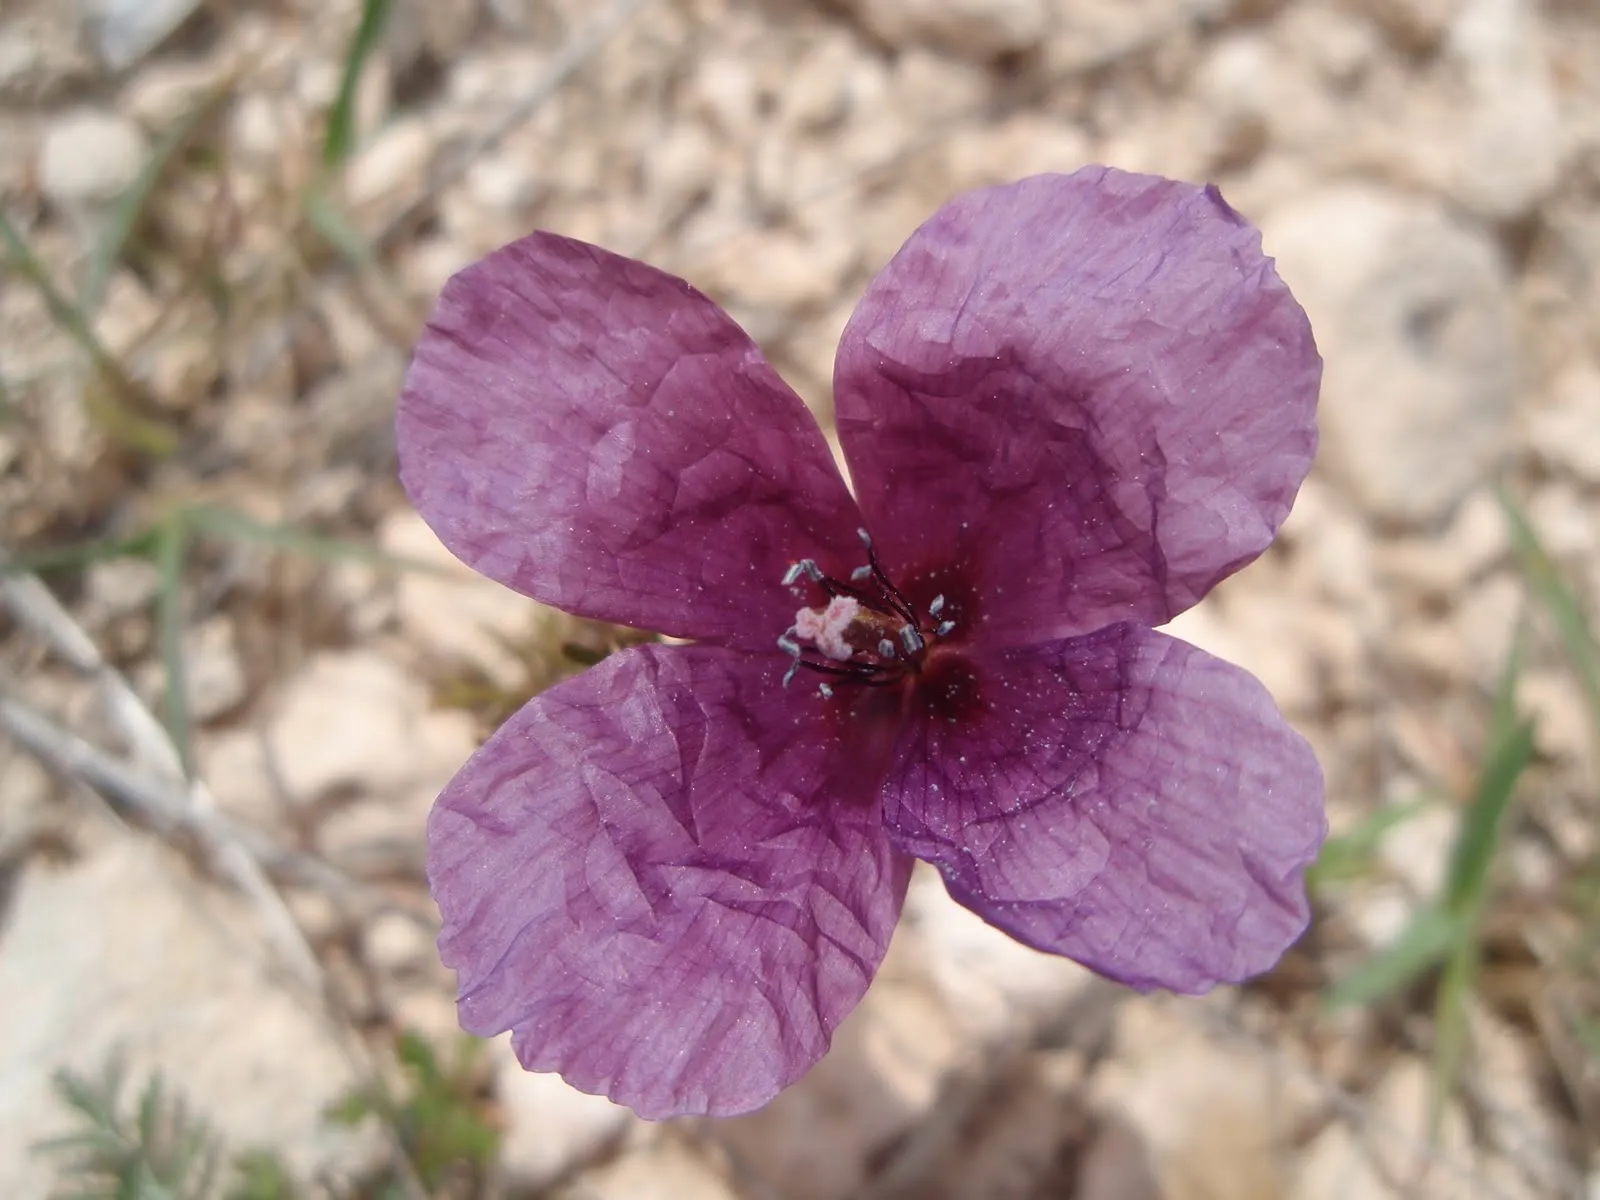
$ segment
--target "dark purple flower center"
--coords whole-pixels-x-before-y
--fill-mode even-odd
[[[934,596],[920,611],[895,584],[882,566],[866,530],[859,531],[869,561],[842,580],[824,574],[811,559],[793,562],[782,580],[799,594],[807,583],[827,597],[824,605],[798,609],[795,622],[776,642],[794,661],[784,679],[786,687],[802,667],[825,677],[818,690],[830,698],[836,685],[883,687],[923,674],[931,667],[939,644],[956,632],[958,625],[943,593]]]

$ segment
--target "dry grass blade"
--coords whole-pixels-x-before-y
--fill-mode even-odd
[[[188,808],[209,812],[215,810],[215,800],[202,782],[181,783],[186,778],[182,756],[168,732],[147,708],[127,680],[106,662],[91,638],[38,580],[29,575],[0,576],[0,602],[75,668],[92,678],[100,688],[121,730],[136,752],[158,777],[167,779]],[[218,870],[251,900],[275,944],[298,978],[320,992],[322,981],[321,967],[289,910],[257,862],[237,840],[223,836],[213,824],[207,847]],[[23,744],[34,744],[44,727],[27,721],[26,711],[14,701],[7,701],[7,722],[36,735],[33,743],[14,733]],[[82,745],[56,746],[74,766],[72,774],[87,770],[92,761],[82,753]]]
[[[202,121],[215,110],[231,89],[231,82],[211,90],[162,134],[136,177],[113,206],[104,229],[92,249],[80,293],[81,309],[86,312],[95,312],[103,302],[107,285],[154,193],[174,158],[189,142]]]
[[[648,0],[618,0],[553,56],[547,68],[498,120],[459,152],[451,157],[427,182],[421,193],[373,235],[373,244],[383,244],[413,228],[421,221],[441,193],[464,178],[473,165],[483,160],[507,135],[530,119],[541,105],[605,46],[607,42],[643,9]]]
[[[177,432],[164,422],[146,415],[153,407],[148,397],[99,339],[83,311],[57,288],[50,274],[4,214],[0,212],[0,241],[4,241],[11,266],[36,289],[55,323],[83,350],[103,383],[106,395],[91,387],[85,391],[85,402],[90,414],[109,435],[142,452],[161,457],[174,453],[181,441]]]
[[[1600,752],[1600,651],[1583,606],[1543,544],[1528,517],[1508,494],[1501,490],[1499,497],[1513,545],[1531,589],[1549,615],[1582,688],[1589,706],[1596,748]]]

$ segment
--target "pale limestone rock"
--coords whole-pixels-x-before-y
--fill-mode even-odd
[[[1049,30],[1051,21],[1050,5],[1044,0],[850,0],[850,6],[858,19],[877,37],[894,47],[915,44],[931,46],[954,57],[982,61],[1037,45]]]
[[[1459,824],[1459,814],[1452,805],[1432,804],[1389,827],[1378,846],[1378,859],[1394,877],[1404,882],[1412,896],[1419,900],[1427,900],[1441,896]]]
[[[741,1200],[742,1191],[702,1155],[678,1139],[662,1136],[652,1143],[586,1174],[570,1188],[555,1193],[555,1200]]]
[[[85,9],[89,33],[101,59],[114,71],[120,71],[144,57],[178,29],[199,6],[199,0],[90,0]]]
[[[1229,596],[1225,607],[1215,600],[1206,600],[1174,618],[1163,631],[1242,668],[1259,679],[1282,710],[1299,713],[1314,709],[1321,693],[1311,665],[1312,647],[1305,633],[1306,607],[1283,596],[1241,590]]]
[[[1355,6],[1362,10],[1392,38],[1409,49],[1424,50],[1436,47],[1446,38],[1452,24],[1466,4],[1466,0],[1355,0]]]
[[[232,816],[261,828],[275,828],[291,806],[280,787],[265,736],[261,730],[247,726],[220,730],[198,739],[195,749],[199,776],[207,785],[222,810]]]
[[[1565,764],[1583,764],[1593,756],[1593,733],[1588,714],[1588,705],[1572,669],[1563,668],[1526,671],[1518,681],[1517,695],[1520,708],[1534,720],[1535,743],[1540,753]]]
[[[231,617],[218,613],[186,631],[182,639],[185,689],[191,719],[196,722],[208,722],[239,706],[245,700],[247,683]]]
[[[429,706],[428,689],[389,660],[370,650],[319,653],[288,683],[276,702],[265,733],[275,770],[288,797],[297,804],[312,804],[334,792],[352,791],[364,794],[387,794],[415,781],[424,768],[423,748],[419,745]]]
[[[1380,1173],[1388,1179],[1417,1180],[1419,1185],[1406,1194],[1419,1200],[1459,1200],[1476,1175],[1474,1139],[1465,1114],[1458,1102],[1446,1101],[1440,1116],[1436,1139],[1430,1137],[1430,1116],[1433,1099],[1432,1066],[1419,1057],[1404,1057],[1393,1063],[1372,1093],[1368,1130]]]
[[[857,260],[857,247],[851,239],[834,237],[812,238],[794,231],[755,231],[730,239],[696,274],[708,291],[729,297],[731,304],[787,312],[819,308],[834,297]]]
[[[1287,1143],[1297,1112],[1306,1109],[1307,1097],[1296,1094],[1292,1081],[1244,1041],[1225,1043],[1207,1033],[1175,1003],[1155,999],[1130,1001],[1117,1011],[1116,1049],[1089,1085],[1098,1107],[1114,1114],[1136,1131],[1148,1150],[1164,1194],[1171,1200],[1198,1200],[1202,1197],[1227,1196],[1234,1200],[1266,1200],[1283,1195]]]
[[[360,941],[363,960],[373,969],[387,976],[401,975],[415,970],[418,966],[430,962],[434,954],[434,942],[436,934],[412,916],[397,910],[386,910],[377,913],[367,920],[361,931]]]
[[[951,899],[937,871],[918,867],[908,894],[904,918],[924,955],[924,971],[957,1025],[967,1036],[993,1036],[1046,1009],[1063,1009],[1098,977],[1070,959],[1042,953],[1015,941]]]
[[[1324,1128],[1301,1155],[1293,1184],[1288,1194],[1291,1200],[1404,1200],[1401,1194],[1390,1187],[1379,1174],[1362,1142],[1345,1124],[1335,1122]]]
[[[1519,1033],[1487,1006],[1474,1000],[1467,1010],[1472,1074],[1485,1085],[1479,1091],[1489,1149],[1485,1151],[1484,1173],[1497,1179],[1505,1196],[1528,1197],[1570,1194],[1571,1185],[1559,1165],[1563,1162],[1562,1131],[1553,1120],[1540,1077],[1544,1057],[1537,1042]]]
[[[1536,410],[1529,416],[1526,440],[1535,454],[1547,464],[1591,485],[1600,485],[1600,368],[1585,362],[1568,367],[1556,380],[1549,405]]]
[[[1575,485],[1566,481],[1555,481],[1540,488],[1529,498],[1523,511],[1545,550],[1565,569],[1593,561],[1600,552],[1600,526],[1595,501]],[[1575,574],[1569,571],[1567,578],[1569,583],[1576,583]]]
[[[1527,605],[1527,590],[1521,579],[1508,572],[1486,578],[1470,590],[1451,616],[1450,625],[1459,645],[1455,674],[1465,681],[1486,689],[1492,689],[1503,674],[1511,654],[1518,622]]]
[[[164,59],[147,63],[129,79],[121,95],[119,109],[149,129],[162,129],[184,118],[204,102],[208,94],[223,85],[226,75],[226,64],[219,59],[207,58],[198,60]]]
[[[138,613],[146,613],[154,603],[160,588],[160,570],[150,559],[131,555],[106,559],[90,564],[84,574],[83,619],[92,627],[108,621]]]
[[[1538,4],[1523,0],[1468,0],[1450,27],[1448,44],[1465,77],[1471,99],[1447,180],[1451,194],[1472,212],[1496,220],[1509,220],[1528,212],[1556,187],[1568,152],[1553,77],[1540,36]]]
[[[164,847],[131,838],[108,844],[69,868],[32,868],[23,875],[0,944],[0,994],[5,995],[6,1019],[0,1023],[0,1195],[45,1196],[48,1176],[43,1160],[26,1152],[30,1142],[74,1128],[50,1088],[50,1073],[63,1065],[94,1075],[115,1051],[127,1054],[132,1079],[141,1085],[154,1068],[236,1147],[261,1145],[278,1149],[301,1175],[349,1157],[355,1143],[323,1117],[327,1106],[354,1083],[349,1063],[332,1031],[305,1001],[280,989],[266,970],[272,960],[251,907],[217,886],[194,881]]]
[[[473,201],[490,213],[517,216],[523,214],[540,196],[542,188],[533,160],[522,154],[498,153],[481,159],[469,167],[464,184]]]
[[[403,205],[425,180],[429,164],[436,147],[436,134],[421,117],[403,115],[381,130],[352,157],[345,172],[345,194],[348,203],[356,210],[392,211]]]
[[[719,1123],[720,1136],[773,1187],[814,1200],[845,1200],[859,1192],[877,1156],[929,1112],[943,1077],[960,1051],[957,1031],[946,1008],[930,996],[913,963],[917,947],[903,934],[897,935],[865,999],[836,1031],[831,1051],[807,1074],[760,1111]],[[818,1146],[829,1146],[829,1154],[818,1155]]]
[[[1321,465],[1381,521],[1428,524],[1444,516],[1492,467],[1503,451],[1516,382],[1516,355],[1504,268],[1491,241],[1429,206],[1367,185],[1343,185],[1323,191],[1271,215],[1264,223],[1265,246],[1309,316],[1326,364],[1319,418],[1323,434]]]
[[[660,198],[665,212],[712,188],[719,168],[719,157],[717,143],[701,123],[681,122],[668,127],[644,163],[646,181],[651,194]]]
[[[510,1034],[503,1034],[488,1043],[493,1063],[494,1092],[504,1124],[499,1163],[509,1183],[518,1188],[538,1189],[572,1165],[591,1157],[641,1123],[629,1110],[605,1098],[577,1091],[553,1073],[525,1071],[510,1048]]]
[[[453,557],[417,512],[404,508],[388,517],[379,528],[379,541],[386,553],[436,567],[437,572],[405,571],[399,578],[396,593],[397,616],[401,631],[424,656],[441,662],[474,667],[502,687],[516,687],[524,681],[525,669],[514,648],[542,637],[555,637],[565,616],[470,570]]]
[[[39,187],[47,198],[62,205],[104,204],[115,199],[131,185],[144,165],[147,153],[146,137],[137,125],[120,114],[81,107],[58,115],[46,127],[39,152],[38,173]]]
[[[941,148],[951,178],[952,192],[1005,183],[1042,173],[1071,173],[1092,159],[1092,152],[1088,138],[1081,128],[1048,114],[1021,112],[1008,115],[992,124],[966,126],[954,132]]]
[[[1488,488],[1478,488],[1462,502],[1443,536],[1389,539],[1380,544],[1376,555],[1379,573],[1390,587],[1421,593],[1430,598],[1454,601],[1474,580],[1505,559],[1510,549],[1505,517],[1497,499]]]
[[[861,42],[840,30],[828,30],[807,46],[792,75],[786,80],[778,102],[778,116],[782,124],[799,133],[817,133],[832,128],[847,117],[862,100],[863,83],[870,85],[873,73]]]
[[[1403,886],[1391,883],[1379,883],[1365,886],[1350,893],[1343,908],[1343,916],[1358,937],[1369,947],[1376,949],[1388,946],[1403,934],[1412,921],[1418,906],[1415,897]]]

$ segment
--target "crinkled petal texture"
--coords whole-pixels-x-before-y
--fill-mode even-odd
[[[914,719],[903,733],[884,803],[886,824],[901,848],[938,866],[952,895],[992,924],[1040,950],[1064,954],[1130,986],[1198,992],[1272,967],[1309,921],[1303,874],[1325,836],[1322,775],[1310,747],[1282,718],[1266,691],[1252,676],[1177,639],[1125,622],[1088,636],[1034,648],[998,648],[974,653],[975,702],[964,720]]]
[[[401,478],[415,505],[449,548],[474,568],[524,593],[573,613],[712,642],[768,649],[793,619],[794,601],[779,582],[789,562],[810,556],[832,571],[847,571],[859,556],[859,516],[812,417],[731,317],[681,280],[643,264],[553,234],[535,233],[490,255],[450,280],[415,351],[400,401],[397,430]]]
[[[652,646],[627,650],[532,700],[490,739],[441,795],[429,823],[428,880],[444,917],[440,956],[459,972],[461,1024],[480,1036],[512,1029],[515,1052],[528,1069],[559,1071],[574,1087],[608,1096],[651,1118],[687,1113],[732,1114],[759,1107],[823,1056],[836,1026],[858,1003],[885,953],[904,895],[911,861],[892,848],[871,795],[850,779],[808,697],[781,688],[782,655],[761,658],[719,648]]]
[[[1315,449],[1314,409],[1322,368],[1305,315],[1262,252],[1259,234],[1211,189],[1094,166],[1068,176],[1040,176],[958,197],[923,225],[869,287],[843,334],[835,371],[837,422],[860,502],[885,563],[903,587],[928,565],[955,562],[983,603],[973,635],[993,645],[1018,645],[1085,633],[1122,620],[1162,624],[1265,549],[1287,513]]]

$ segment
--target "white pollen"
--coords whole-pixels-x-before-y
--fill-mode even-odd
[[[943,594],[939,594],[929,605],[929,614],[936,618],[941,614],[945,604],[945,598]]]
[[[796,614],[795,627],[798,638],[812,642],[822,654],[831,659],[842,662],[851,659],[854,650],[844,641],[844,633],[859,612],[860,604],[853,597],[834,596],[825,610],[801,609]]]
[[[872,575],[873,571],[872,567],[868,564],[853,569],[850,577],[853,582],[864,580]]]
[[[832,698],[834,693],[832,687],[826,683],[820,683],[818,689],[820,694],[825,698]]]

